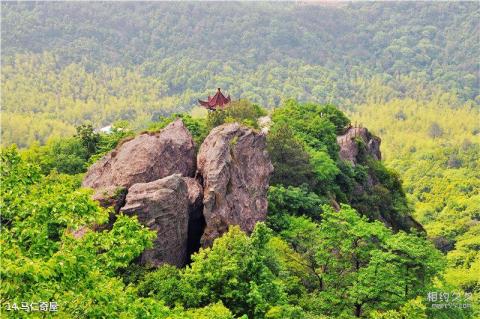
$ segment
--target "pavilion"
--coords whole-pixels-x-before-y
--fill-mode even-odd
[[[229,97],[225,97],[222,93],[220,88],[218,88],[216,93],[213,97],[209,96],[207,101],[198,100],[199,104],[211,111],[214,111],[218,109],[218,108],[223,109],[226,105],[230,103],[231,101],[230,95],[227,96]]]

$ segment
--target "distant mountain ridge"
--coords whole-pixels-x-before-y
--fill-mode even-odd
[[[369,102],[381,103],[397,99],[429,100],[447,94],[449,107],[469,103],[479,106],[479,78],[477,57],[480,53],[478,38],[480,9],[475,2],[439,3],[356,3],[334,6],[287,3],[159,3],[2,3],[2,105],[8,119],[2,120],[4,144],[15,143],[23,147],[36,140],[43,144],[51,136],[64,136],[74,133],[74,126],[87,121],[100,128],[117,120],[134,121],[137,128],[159,115],[188,111],[197,104],[197,98],[208,96],[214,88],[221,87],[236,99],[244,98],[266,107],[277,107],[287,98],[320,103],[334,103],[345,110]]]

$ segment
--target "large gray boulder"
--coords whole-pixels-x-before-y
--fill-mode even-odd
[[[221,125],[213,129],[202,144],[197,157],[197,164],[198,172],[203,179],[203,187],[204,191],[203,202],[204,206],[203,211],[206,227],[202,237],[202,246],[210,246],[214,240],[228,230],[228,225],[239,225],[245,232],[251,232],[258,221],[265,220],[267,212],[267,192],[270,178],[273,168],[266,149],[266,139],[264,135],[235,123]]]
[[[191,135],[180,119],[170,124],[159,132],[153,133],[143,133],[132,139],[122,143],[89,168],[84,179],[82,186],[93,188],[97,190],[114,187],[124,187],[128,189],[131,185],[138,183],[147,183],[174,174],[180,174],[184,176],[193,176],[195,172],[195,146]]]
[[[154,241],[152,249],[145,250],[142,254],[140,262],[144,264],[156,266],[167,263],[181,267],[185,264],[187,256],[188,225],[189,215],[189,197],[187,185],[180,174],[176,174],[147,183],[137,183],[130,187],[125,200],[125,205],[119,210],[128,215],[137,215],[139,222],[153,230],[157,233],[157,237]]]

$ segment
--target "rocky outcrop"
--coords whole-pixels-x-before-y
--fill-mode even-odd
[[[156,231],[157,235],[152,249],[145,250],[142,254],[141,259],[141,263],[157,266],[167,263],[181,267],[186,262],[189,209],[189,195],[187,185],[179,173],[147,183],[137,183],[130,187],[125,200],[125,206],[121,208],[121,212],[130,215],[136,215],[141,223],[147,226],[152,230]]]
[[[82,185],[88,187],[100,190],[114,186],[128,188],[136,183],[147,183],[174,174],[180,174],[184,176],[193,176],[195,172],[195,147],[192,137],[180,119],[178,119],[170,124],[159,132],[153,133],[144,133],[132,139],[125,142],[118,146],[89,168]]]
[[[337,142],[340,147],[339,156],[341,160],[350,161],[354,166],[361,160],[360,156],[369,155],[378,160],[382,159],[380,149],[381,139],[378,137],[370,133],[366,128],[358,127],[350,127],[344,134],[337,137]],[[367,152],[365,154],[361,152]]]
[[[204,196],[203,201],[204,206],[203,210],[206,226],[202,239],[202,246],[210,246],[215,238],[220,236],[227,231],[229,225],[239,225],[245,232],[251,232],[256,222],[266,218],[267,208],[267,193],[270,175],[273,170],[266,148],[266,137],[236,123],[222,125],[213,129],[201,145],[197,159],[198,172],[203,179]]]
[[[159,132],[151,133],[143,133],[134,138],[122,143],[89,168],[82,185],[96,190],[93,199],[98,201],[102,207],[113,207],[115,213],[121,211],[131,215],[136,214],[140,222],[157,232],[157,238],[154,243],[154,248],[144,252],[141,257],[141,262],[145,264],[159,265],[165,263],[181,266],[186,262],[189,213],[190,206],[188,185],[184,178],[195,175],[196,165],[195,146],[191,135],[181,120],[177,119]],[[107,225],[92,225],[95,231],[111,228],[117,216],[111,212]]]
[[[137,216],[140,223],[155,231],[157,235],[152,248],[143,252],[140,258],[141,263],[156,266],[166,263],[182,266],[189,261],[189,256],[200,248],[200,242],[205,246],[211,245],[214,239],[226,232],[230,224],[239,225],[245,232],[251,232],[257,221],[265,219],[267,211],[267,194],[269,178],[273,168],[267,153],[265,136],[238,124],[226,124],[213,129],[200,148],[198,158],[195,158],[195,147],[191,136],[181,120],[177,120],[158,133],[143,133],[136,137],[123,143],[92,166],[88,171],[83,182],[83,186],[95,189],[94,198],[104,207],[113,207],[109,222],[104,225],[93,225],[92,229],[97,231],[110,228],[114,223],[118,212]],[[73,236],[84,236],[82,231]]]

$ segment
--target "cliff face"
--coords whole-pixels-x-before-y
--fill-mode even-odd
[[[139,221],[157,233],[153,248],[144,251],[140,259],[141,263],[157,266],[166,263],[182,266],[187,262],[190,254],[199,249],[201,240],[203,246],[211,245],[214,239],[220,236],[233,224],[248,232],[252,231],[256,222],[266,218],[267,208],[267,194],[269,178],[273,168],[267,153],[265,136],[237,124],[226,124],[213,129],[200,148],[198,160],[195,156],[195,146],[191,136],[181,120],[176,120],[158,133],[144,133],[122,144],[106,155],[98,162],[90,167],[83,182],[83,186],[95,189],[94,199],[105,207],[113,206],[115,211],[138,216]],[[115,221],[115,215],[111,215],[110,226]],[[196,162],[199,168],[196,173]]]
[[[264,135],[255,132],[236,123],[222,125],[213,129],[207,137],[200,148],[197,161],[198,171],[203,178],[204,195],[203,202],[204,206],[203,213],[205,218],[206,226],[202,239],[202,246],[210,246],[215,238],[220,236],[227,231],[229,225],[239,225],[245,232],[251,232],[257,222],[266,218],[267,212],[267,195],[270,174],[274,171],[266,150],[266,139]]]

